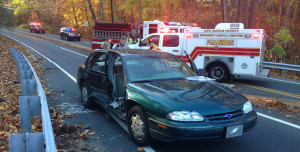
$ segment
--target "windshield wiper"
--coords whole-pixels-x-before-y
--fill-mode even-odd
[[[154,82],[151,80],[142,80],[138,81],[132,81],[132,83],[141,83]]]

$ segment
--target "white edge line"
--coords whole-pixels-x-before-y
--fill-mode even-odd
[[[273,120],[286,125],[293,127],[297,129],[300,129],[300,126],[290,123],[286,121],[284,121],[280,119],[269,116],[261,113],[257,112],[258,115],[263,117],[269,119]]]
[[[149,152],[154,152],[156,151],[149,146],[146,147],[142,147],[144,148],[144,151]]]
[[[70,80],[73,80],[76,84],[76,79],[70,74],[65,70],[57,64],[45,56],[34,49],[26,44],[24,44],[24,43],[9,36],[5,35],[6,36],[18,42],[31,49],[47,60],[52,63],[56,66],[70,78],[72,79]]]
[[[300,85],[300,83],[290,81],[277,79],[273,78],[266,77],[258,76],[258,77],[266,79],[274,80],[279,81],[290,83],[296,84]]]
[[[58,47],[69,52],[79,55],[84,57],[88,57],[88,56],[75,52],[65,48],[61,47]]]

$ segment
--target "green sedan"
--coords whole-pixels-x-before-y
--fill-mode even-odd
[[[126,124],[129,133],[133,141],[138,145],[149,145],[153,138],[167,142],[198,140],[210,138],[228,138],[240,136],[245,132],[251,130],[256,125],[257,119],[257,114],[252,108],[251,103],[241,94],[216,82],[212,79],[198,75],[198,71],[192,60],[190,60],[190,66],[174,55],[162,52],[147,50],[97,50],[90,54],[85,63],[78,68],[77,82],[81,93],[82,104],[86,107],[92,106],[91,102],[98,103],[119,122]]]

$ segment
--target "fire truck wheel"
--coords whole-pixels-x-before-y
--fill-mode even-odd
[[[212,78],[216,79],[217,82],[224,82],[228,79],[229,75],[229,71],[227,67],[223,64],[219,63],[215,63],[217,64],[214,64],[211,66],[210,67],[208,70],[208,75],[211,79]]]

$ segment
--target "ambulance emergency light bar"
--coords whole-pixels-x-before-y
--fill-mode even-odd
[[[177,29],[163,28],[161,30],[160,28],[160,33],[177,33],[178,31],[178,29]]]

